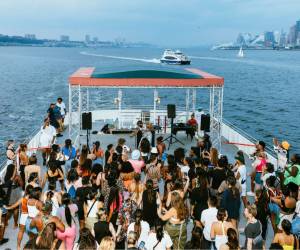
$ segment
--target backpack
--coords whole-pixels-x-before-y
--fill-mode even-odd
[[[68,191],[68,195],[69,194],[71,199],[74,200],[76,197],[76,190],[74,186],[75,185],[71,185],[71,186]]]

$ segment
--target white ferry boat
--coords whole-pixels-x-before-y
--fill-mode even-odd
[[[136,127],[137,121],[150,122],[160,128],[154,133],[158,136],[168,137],[171,132],[171,125],[166,106],[160,103],[159,92],[163,89],[178,89],[178,98],[176,104],[176,116],[173,122],[185,124],[191,114],[195,114],[198,124],[201,125],[201,116],[205,112],[197,110],[197,91],[206,90],[209,94],[209,105],[210,123],[209,134],[212,142],[212,146],[218,149],[219,153],[227,156],[232,163],[237,150],[242,150],[247,157],[254,152],[254,144],[258,141],[223,118],[223,96],[224,78],[192,68],[175,68],[169,69],[160,67],[156,69],[134,69],[126,71],[111,71],[103,69],[89,68],[81,68],[69,77],[69,100],[68,113],[65,120],[65,125],[68,129],[64,131],[63,137],[56,138],[56,144],[63,144],[66,139],[70,138],[74,145],[78,148],[87,143],[87,135],[90,142],[100,141],[102,149],[112,143],[116,143],[118,138],[122,137],[126,139],[126,145],[132,149],[137,148],[135,137],[129,136]],[[147,89],[147,93],[153,95],[153,103],[149,105],[127,106],[124,101],[125,91],[135,91],[142,88]],[[111,103],[105,109],[91,108],[93,92],[103,88],[117,89],[117,95],[112,97]],[[171,141],[166,153],[172,153],[178,146],[183,147],[188,151],[196,144],[196,140],[187,138],[186,134],[179,131],[176,136],[184,145]],[[40,143],[40,131],[38,130],[27,142],[28,154],[36,153],[39,158],[37,164],[42,165],[41,151],[39,151]],[[9,223],[4,236],[10,240],[3,247],[9,249],[16,249],[16,236],[17,229],[13,228],[13,219]],[[90,135],[88,130],[82,130],[82,116],[83,112],[91,112],[92,118],[92,130],[98,131]],[[268,160],[276,166],[278,161],[267,147]],[[111,128],[110,133],[101,133],[101,128],[108,123]],[[0,175],[1,179],[5,175],[7,163],[5,161],[1,167]],[[269,231],[267,246],[273,238],[273,232]],[[196,132],[200,138],[203,134],[199,125]],[[185,98],[185,106],[180,105],[180,98]],[[245,225],[245,220],[241,215],[240,226]],[[250,158],[246,157],[246,165],[251,166]],[[244,235],[240,234],[240,241],[242,245],[244,241]],[[29,238],[24,234],[23,244]],[[193,226],[189,225],[189,236]],[[251,186],[248,182],[248,191]],[[249,166],[248,173],[252,170]],[[97,98],[101,98],[97,92]],[[43,172],[47,168],[43,167]]]
[[[185,55],[180,51],[178,50],[175,51],[168,49],[166,50],[165,50],[163,55],[161,59],[160,58],[161,63],[172,64],[185,65],[189,65],[191,62],[191,60]]]

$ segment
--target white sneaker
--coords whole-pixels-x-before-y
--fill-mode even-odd
[[[246,193],[248,194],[246,195],[251,196],[255,196],[255,194],[251,191],[250,191]]]

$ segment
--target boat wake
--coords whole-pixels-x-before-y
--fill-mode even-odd
[[[108,58],[117,59],[125,60],[138,61],[142,62],[151,63],[159,64],[160,62],[160,60],[155,58],[151,59],[138,58],[132,57],[125,57],[109,55],[97,54],[85,52],[83,51],[84,52],[80,52],[80,54],[88,56],[92,56]]]

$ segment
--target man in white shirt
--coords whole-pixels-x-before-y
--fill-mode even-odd
[[[216,197],[214,196],[213,196],[208,199],[208,207],[210,208],[203,210],[203,211],[201,215],[201,222],[204,227],[203,232],[204,237],[203,242],[203,249],[211,249],[211,246],[213,242],[211,239],[210,235],[212,224],[217,221],[217,215],[218,209],[216,208],[218,201]]]
[[[288,162],[288,151],[290,147],[289,143],[287,141],[283,141],[280,145],[276,138],[273,139],[274,149],[275,153],[276,151],[277,157],[277,168],[273,169],[280,175],[283,175],[283,173]]]
[[[64,121],[64,120],[66,113],[66,108],[65,103],[64,103],[62,98],[60,96],[58,99],[57,97],[57,101],[56,105],[60,110],[61,115],[62,119],[62,124]]]
[[[237,166],[237,170],[235,175],[237,182],[238,180],[241,185],[242,189],[241,197],[245,208],[247,205],[247,182],[246,184],[247,178],[247,170],[245,164],[245,160],[244,155],[242,151],[239,151],[235,157],[236,161],[235,166]]]
[[[44,124],[41,128],[40,134],[40,138],[39,147],[41,147],[43,158],[43,165],[46,165],[47,153],[49,153],[50,150],[53,143],[54,143],[56,135],[56,130],[51,124],[50,126],[50,122],[49,118],[47,118],[44,120]]]

